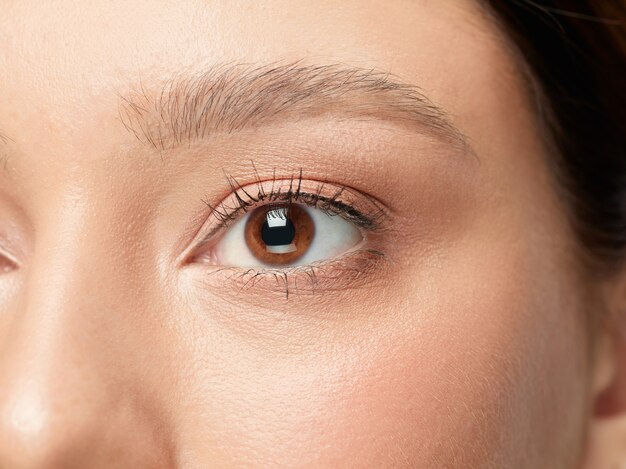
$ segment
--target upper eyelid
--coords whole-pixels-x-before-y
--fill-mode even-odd
[[[277,203],[295,203],[300,202],[308,206],[320,209],[319,203],[321,202],[328,205],[320,208],[327,209],[334,208],[341,210],[335,214],[340,215],[345,211],[351,211],[353,216],[349,220],[363,228],[374,229],[379,225],[380,221],[373,217],[368,216],[353,207],[338,200],[332,200],[331,198],[318,194],[306,192],[299,192],[297,196],[291,196],[287,193],[283,193],[279,197],[275,197],[267,199],[261,199],[256,201],[248,207],[239,206],[232,209],[227,209],[225,213],[220,212],[221,206],[211,207],[211,215],[218,213],[220,224],[225,225],[242,213],[247,213],[253,205],[255,207]]]
[[[259,174],[253,162],[252,163],[254,170],[254,181],[242,185],[236,178],[224,173],[232,192],[215,205],[210,204],[207,199],[202,201],[211,209],[211,215],[223,208],[228,212],[234,212],[236,208],[253,205],[262,201],[295,200],[309,196],[319,200],[326,200],[341,201],[347,199],[360,199],[375,207],[376,212],[385,213],[389,211],[385,204],[374,197],[344,184],[335,183],[325,180],[304,177],[302,167],[298,175],[287,178],[277,178],[275,169],[271,179],[262,179]],[[235,196],[238,207],[226,207],[226,201]]]
[[[379,225],[379,221],[362,213],[356,209],[339,201],[332,201],[328,198],[317,194],[301,192],[296,199],[285,199],[260,200],[254,203],[254,208],[275,203],[302,203],[305,205],[327,211],[331,206],[340,210],[344,205],[347,210],[353,211],[354,217],[347,220],[354,222],[360,217],[361,223],[354,223],[358,226],[365,229],[373,230]],[[228,227],[235,222],[242,213],[246,213],[251,209],[240,206],[228,210],[223,216],[220,214],[218,224],[208,233],[203,237],[203,241],[210,239],[219,231]],[[315,203],[320,201],[331,204],[322,209]],[[220,206],[215,207],[211,207],[211,216],[215,216],[215,213],[220,210]],[[344,212],[339,211],[336,213],[340,217]]]

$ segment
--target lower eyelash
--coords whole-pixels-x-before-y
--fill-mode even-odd
[[[279,294],[287,299],[294,295],[312,295],[355,288],[363,285],[371,278],[368,274],[380,267],[387,259],[383,252],[372,249],[362,249],[355,251],[349,252],[338,258],[311,264],[283,269],[245,269],[234,267],[226,267],[213,271],[208,275],[219,277],[218,281],[222,284],[226,281],[234,284],[238,292],[259,288],[265,291]]]

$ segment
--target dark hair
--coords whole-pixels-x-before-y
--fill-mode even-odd
[[[625,258],[626,252],[626,0],[487,0],[490,6],[518,48],[530,69],[533,81],[539,85],[540,112],[557,155],[557,174],[571,202],[574,225],[586,250],[594,260],[601,260],[604,265],[614,265]]]

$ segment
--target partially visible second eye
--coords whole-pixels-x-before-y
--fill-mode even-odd
[[[7,260],[0,256],[0,275],[5,274],[7,274],[11,272],[15,269],[14,265]]]
[[[296,203],[270,204],[259,207],[248,213],[229,228],[227,232],[214,247],[213,255],[217,264],[227,266],[257,268],[277,268],[304,265],[337,257],[358,245],[363,239],[360,229],[352,223],[337,215],[327,213],[323,210]]]
[[[10,256],[3,254],[3,252],[0,248],[0,275],[7,274],[17,269],[17,265],[16,261],[12,260]]]

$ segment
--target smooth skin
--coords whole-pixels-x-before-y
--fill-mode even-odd
[[[524,69],[502,31],[476,1],[176,1],[1,1],[0,8],[0,252],[0,468],[347,467],[598,469],[626,460],[626,450],[608,443],[624,437],[619,396],[622,359],[616,351],[618,329],[601,326],[626,311],[626,282],[620,268],[602,278],[584,269],[565,203],[557,186]],[[273,176],[288,178],[301,171],[305,181],[323,180],[374,197],[389,209],[384,228],[372,240],[385,259],[381,264],[324,270],[318,289],[285,295],[269,280],[244,287],[230,276],[214,277],[215,264],[181,261],[211,215],[207,202],[215,206],[232,191],[224,173],[247,185]],[[168,79],[235,64],[257,67],[295,63],[379,71],[418,88],[464,136],[466,148],[426,130],[383,116],[345,116],[339,104],[307,116],[285,116],[238,132],[214,131],[187,145],[157,147],[126,128],[120,110],[125,98],[155,91]]]

